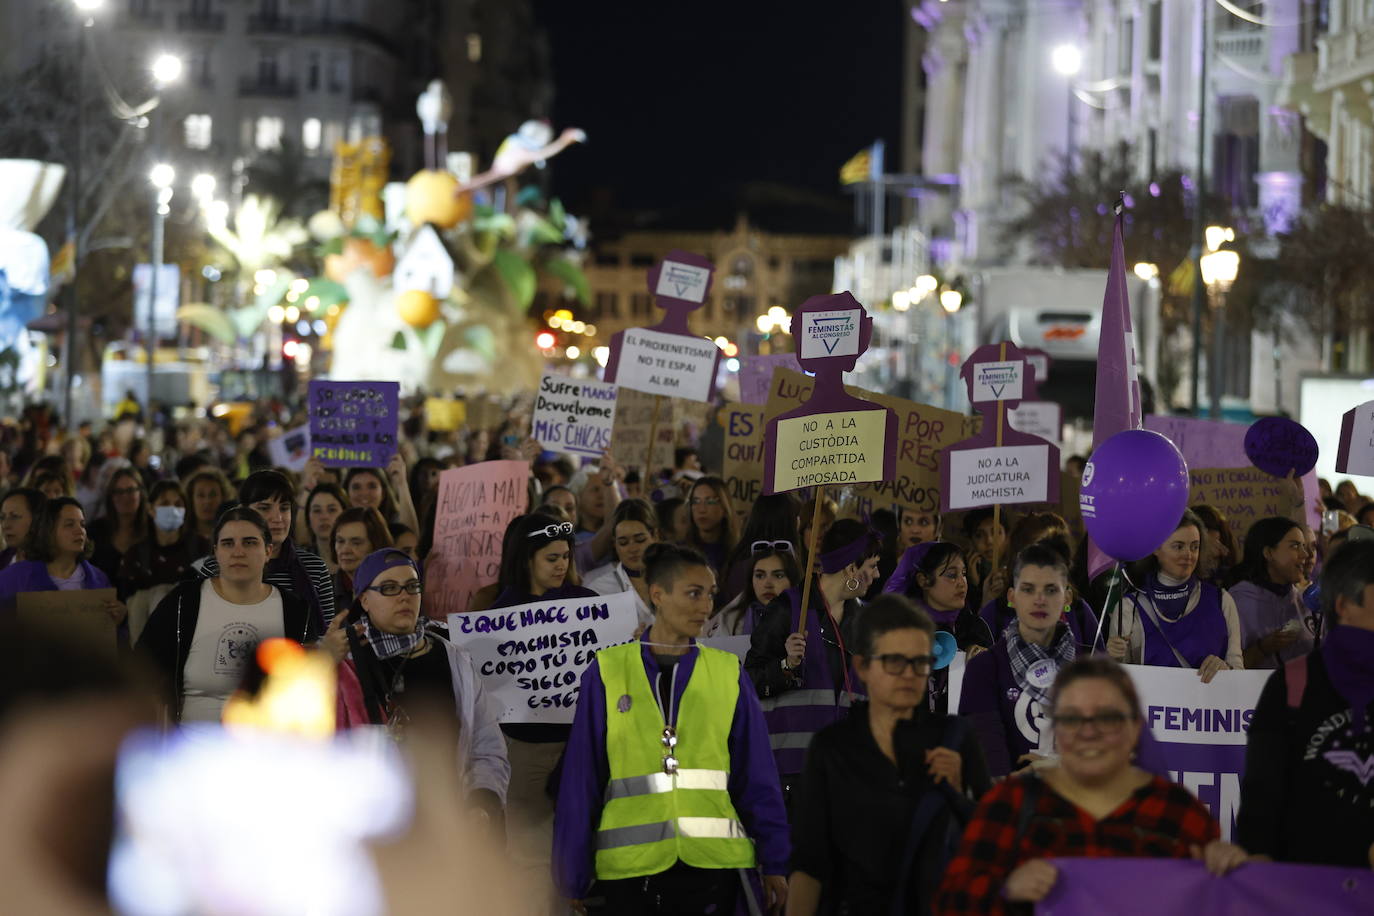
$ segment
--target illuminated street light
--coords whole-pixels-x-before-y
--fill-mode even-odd
[[[1082,65],[1082,51],[1075,45],[1067,43],[1056,46],[1051,53],[1051,63],[1056,72],[1065,76],[1074,76],[1080,72]]]
[[[962,304],[962,295],[958,290],[950,289],[946,289],[940,293],[940,303],[942,307],[947,313],[952,314],[956,313],[960,308]]]
[[[164,53],[157,56],[150,65],[150,71],[155,83],[160,86],[166,86],[177,81],[181,75],[183,67],[182,60],[174,54]]]
[[[1159,276],[1159,270],[1156,264],[1149,262],[1137,262],[1133,268],[1135,275],[1142,280],[1147,281],[1154,279]]]
[[[911,300],[911,296],[909,290],[897,290],[892,293],[891,300],[894,309],[899,312],[905,312],[910,308]]]
[[[153,166],[149,173],[149,179],[153,186],[160,190],[170,187],[175,182],[175,170],[170,164],[164,163],[158,163]]]
[[[1204,233],[1207,250],[1214,252],[1219,250],[1222,244],[1235,241],[1235,233],[1233,228],[1213,225],[1206,228]]]
[[[1223,293],[1228,290],[1237,277],[1240,258],[1237,252],[1228,250],[1210,252],[1201,258],[1201,264],[1203,280],[1208,287]]]
[[[919,290],[924,294],[928,294],[935,291],[938,287],[938,281],[933,275],[925,274],[917,277],[915,283],[915,288]]]
[[[215,176],[207,173],[199,173],[192,179],[191,188],[193,194],[199,201],[207,201],[212,199],[217,183]]]

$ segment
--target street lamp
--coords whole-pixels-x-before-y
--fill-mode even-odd
[[[1074,103],[1074,79],[1082,68],[1082,52],[1075,44],[1065,43],[1055,46],[1051,53],[1051,63],[1054,70],[1066,78],[1067,98],[1067,123],[1066,152],[1071,164],[1075,149],[1076,119],[1076,107]]]
[[[946,289],[940,292],[940,303],[942,307],[948,314],[952,315],[960,310],[962,303],[962,295],[958,290],[952,289]]]
[[[1213,419],[1221,419],[1221,394],[1223,383],[1223,355],[1226,296],[1238,274],[1240,255],[1233,250],[1211,250],[1200,258],[1201,275],[1208,292],[1209,303],[1213,312],[1213,354],[1211,372],[1212,397],[1210,414]],[[1208,247],[1212,247],[1214,241],[1219,245],[1222,240],[1234,240],[1234,231],[1220,227],[1208,227],[1206,234]]]
[[[161,144],[163,99],[160,91],[178,80],[182,71],[182,60],[171,53],[160,53],[150,62],[149,71],[159,92],[154,105],[151,126],[150,146],[155,164],[150,168],[149,179],[153,189],[151,262],[148,289],[148,303],[146,351],[147,356],[145,405],[147,417],[152,418],[152,398],[154,383],[154,362],[157,339],[156,312],[159,276],[163,260],[165,218],[169,211],[175,172],[171,165],[161,161]]]
[[[151,61],[150,69],[154,82],[160,87],[164,87],[177,81],[181,74],[183,65],[182,61],[178,56],[168,53],[161,53]]]
[[[190,186],[193,194],[197,200],[205,204],[212,200],[217,184],[215,176],[207,173],[200,173],[193,178]]]

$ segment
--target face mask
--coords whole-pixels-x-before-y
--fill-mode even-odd
[[[154,519],[157,529],[166,532],[174,531],[182,527],[185,517],[185,508],[177,506],[164,506],[156,506]]]

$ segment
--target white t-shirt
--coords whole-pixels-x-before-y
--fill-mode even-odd
[[[224,704],[240,683],[244,671],[259,643],[266,639],[284,636],[282,597],[274,586],[264,601],[249,605],[230,603],[218,595],[211,579],[202,583],[200,610],[183,675],[182,722],[219,722]]]
[[[78,563],[72,576],[65,578],[50,576],[59,591],[66,590],[83,590],[85,586],[86,575],[85,568],[79,563]]]

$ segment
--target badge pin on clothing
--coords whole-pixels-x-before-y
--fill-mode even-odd
[[[630,711],[632,703],[629,695],[625,694],[618,699],[617,706],[618,711],[622,713],[626,713]]]

